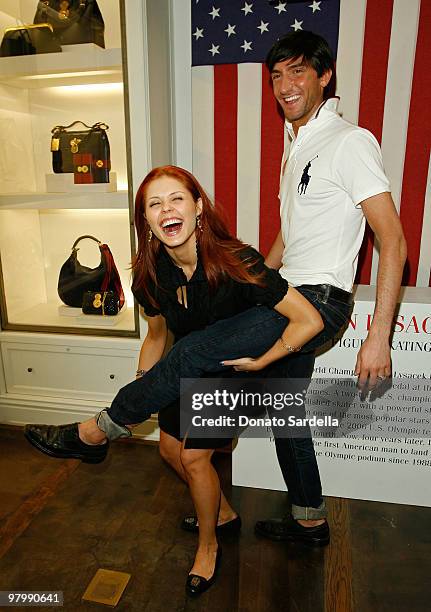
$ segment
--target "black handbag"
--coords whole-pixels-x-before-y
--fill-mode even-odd
[[[124,295],[119,274],[117,269],[111,252],[108,245],[102,243],[96,238],[90,235],[82,235],[74,243],[72,247],[72,253],[62,266],[59,274],[58,287],[58,294],[61,300],[67,305],[73,307],[82,308],[84,293],[88,291],[101,293],[109,291],[113,291],[118,297],[119,305],[120,310],[124,304]],[[84,266],[78,261],[77,254],[78,250],[77,245],[82,239],[90,239],[97,242],[100,250],[101,258],[100,264],[94,269]]]
[[[91,170],[94,178],[93,182],[104,183],[109,183],[109,172],[111,167],[109,139],[106,132],[110,126],[100,122],[90,126],[81,121],[75,121],[67,126],[56,126],[51,130],[52,136],[51,140],[52,166],[54,173],[74,173],[74,154],[90,154],[92,159],[91,166]],[[82,124],[86,129],[73,131],[68,129],[77,124]]]
[[[113,291],[98,292],[86,291],[83,296],[82,310],[84,314],[89,314],[107,316],[114,316],[118,314],[120,309],[119,306],[119,296]]]
[[[0,56],[5,57],[57,52],[62,52],[60,44],[54,35],[52,26],[47,23],[42,23],[37,25],[25,25],[6,28],[4,34],[0,48]]]
[[[52,25],[55,34],[61,45],[65,45],[87,43],[94,43],[103,48],[105,47],[104,36],[104,21],[99,7],[96,0],[40,0],[38,4],[34,20],[34,24],[43,23],[48,23]]]

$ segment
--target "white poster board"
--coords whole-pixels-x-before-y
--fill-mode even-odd
[[[324,495],[350,498],[427,506],[431,506],[431,442],[429,438],[404,435],[401,425],[394,423],[389,425],[383,436],[374,436],[364,440],[344,438],[333,439],[315,438],[315,448],[320,470]],[[422,388],[429,383],[429,398],[431,398],[431,320],[430,289],[414,289],[406,291],[395,321],[392,345],[393,372],[400,386],[395,392],[414,395],[415,386],[420,380]],[[241,438],[233,455],[233,485],[278,490],[287,490],[276,457],[273,439],[257,439]],[[375,288],[361,287],[358,294],[350,326],[340,341],[331,350],[316,358],[315,377],[330,377],[336,375],[348,375],[349,371],[353,372],[360,343],[366,336],[374,308],[372,297]],[[419,419],[431,420],[431,399],[422,406],[419,413],[409,413],[404,426],[410,422],[414,426]]]

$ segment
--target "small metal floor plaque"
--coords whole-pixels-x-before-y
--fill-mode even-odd
[[[115,607],[118,603],[130,579],[131,575],[126,573],[103,569],[99,569],[89,584],[82,598],[84,600],[95,602]]]

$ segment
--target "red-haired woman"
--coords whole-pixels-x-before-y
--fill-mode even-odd
[[[230,235],[217,209],[211,203],[195,177],[185,170],[172,166],[165,166],[151,171],[143,181],[136,198],[135,221],[138,237],[138,252],[134,262],[133,292],[148,317],[148,330],[139,358],[138,377],[150,370],[161,360],[166,345],[168,329],[173,333],[177,341],[189,334],[258,305],[276,310],[283,334],[257,359],[245,358],[236,368],[246,370],[261,370],[302,346],[322,330],[323,324],[320,314],[300,293],[286,283],[276,271],[266,268],[260,253]],[[189,486],[197,516],[185,520],[183,527],[199,531],[199,543],[194,563],[187,580],[186,588],[190,595],[202,593],[213,583],[219,555],[216,531],[239,527],[240,521],[221,491],[218,476],[210,461],[215,449],[228,440],[181,438],[179,430],[179,404],[177,400],[161,410],[159,417],[161,430],[160,452]],[[55,456],[70,456],[72,430],[77,425],[64,427],[27,426],[26,436],[37,448]],[[98,440],[92,436],[97,423],[93,420],[79,425],[79,445],[91,447],[92,458],[88,454],[84,460],[97,462],[105,452],[105,434]],[[121,390],[117,397],[126,412],[139,396],[133,393],[145,393],[144,377]],[[126,423],[137,423],[125,416]],[[157,386],[157,378],[148,383]],[[159,406],[153,405],[153,413]]]

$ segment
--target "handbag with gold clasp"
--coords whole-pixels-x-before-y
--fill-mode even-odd
[[[96,123],[90,126],[81,121],[75,121],[67,126],[56,125],[51,131],[52,135],[51,141],[52,165],[54,173],[73,173],[77,166],[86,165],[78,162],[74,164],[74,155],[90,155],[92,160],[91,172],[94,183],[108,183],[111,166],[110,153],[110,146],[107,134],[109,126],[101,122]],[[83,125],[85,129],[79,130],[71,130],[69,129],[78,124]]]
[[[67,45],[87,43],[93,43],[103,48],[105,47],[104,36],[104,21],[100,9],[96,0],[40,0],[38,4],[34,20],[34,24],[43,23],[49,23],[53,27],[55,35],[59,40],[61,45]]]
[[[103,294],[113,292],[117,297],[119,302],[118,307],[119,310],[123,307],[125,300],[120,277],[111,252],[107,244],[104,244],[92,235],[85,235],[79,237],[73,244],[71,254],[62,266],[59,274],[58,287],[58,294],[63,303],[69,306],[77,308],[81,308],[84,300],[84,294],[89,293],[101,295],[100,300],[102,301]],[[90,239],[94,241],[98,244],[101,258],[98,266],[94,268],[90,268],[80,263],[77,256],[79,242],[85,239]],[[96,300],[95,296],[92,301]]]
[[[86,291],[83,297],[82,310],[83,314],[109,316],[116,316],[119,312],[119,296],[113,291],[98,292]]]

